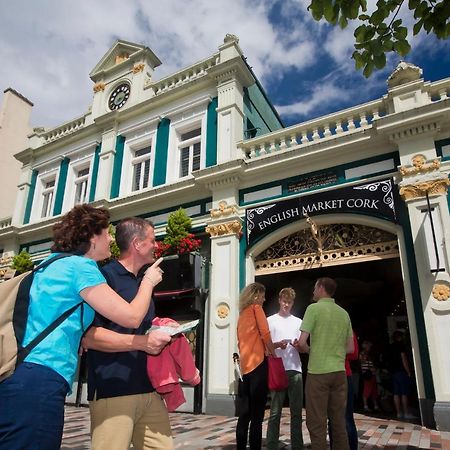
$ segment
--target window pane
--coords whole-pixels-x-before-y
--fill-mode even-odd
[[[150,161],[149,159],[144,162],[143,161],[144,167],[143,181],[142,188],[147,188],[149,183],[150,165]]]
[[[46,182],[45,187],[45,189],[47,189],[55,186],[55,180],[51,180],[51,181]]]
[[[150,154],[151,150],[151,146],[135,151],[135,157],[144,156],[142,155]]]
[[[201,128],[199,128],[194,130],[181,134],[181,141],[187,140],[201,135]]]
[[[135,191],[140,189],[140,181],[141,175],[142,163],[139,163],[134,165],[133,185],[132,190]]]
[[[189,173],[189,147],[181,148],[180,174],[181,177],[187,176]]]
[[[79,170],[77,176],[80,177],[85,176],[89,174],[89,167]]]
[[[199,170],[200,168],[200,143],[195,143],[193,146],[193,163],[192,170]]]
[[[78,204],[85,203],[86,199],[87,189],[87,180],[83,181],[83,182],[76,184],[75,203],[76,204]]]

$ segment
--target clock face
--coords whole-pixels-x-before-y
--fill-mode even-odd
[[[130,87],[127,83],[123,83],[116,88],[110,95],[108,105],[111,110],[117,110],[124,106],[130,95]]]

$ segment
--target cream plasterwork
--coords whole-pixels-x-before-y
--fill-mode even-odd
[[[232,214],[237,214],[238,212],[236,205],[230,205],[225,201],[220,201],[218,204],[218,208],[214,208],[210,210],[210,214],[212,219],[216,219],[222,217],[230,216]]]
[[[208,225],[205,230],[211,237],[215,237],[229,235],[235,235],[240,238],[242,231],[242,225],[241,221],[236,219],[230,222],[215,224]]]
[[[420,173],[434,171],[439,170],[441,164],[439,159],[435,159],[430,162],[426,163],[426,158],[420,154],[416,154],[412,159],[412,166],[400,166],[399,170],[402,176],[406,176],[413,175]]]
[[[138,73],[143,71],[145,67],[145,64],[143,63],[139,63],[134,65],[132,70],[134,74]]]
[[[408,200],[425,197],[427,195],[445,195],[450,182],[446,174],[440,171],[441,164],[439,157],[427,162],[425,155],[417,154],[411,158],[411,165],[398,167],[402,178],[399,184],[399,190],[400,194],[404,200]]]
[[[105,83],[101,82],[97,82],[93,87],[93,91],[96,93],[99,92],[104,91],[106,86]]]
[[[227,318],[230,312],[230,309],[228,305],[223,303],[221,303],[217,308],[217,314],[218,318],[223,319]]]
[[[446,284],[441,283],[437,283],[433,286],[432,293],[433,296],[436,300],[441,301],[447,301],[450,297],[450,287]]]
[[[450,182],[448,178],[427,181],[409,185],[405,185],[400,187],[400,194],[404,200],[409,200],[418,198],[425,197],[427,193],[430,195],[446,195],[448,186]]]

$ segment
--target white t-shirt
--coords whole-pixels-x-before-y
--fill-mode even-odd
[[[275,343],[287,339],[291,341],[300,337],[300,328],[302,321],[301,319],[293,315],[286,317],[280,316],[278,313],[268,317],[268,322],[272,340]],[[277,348],[275,351],[278,357],[282,357],[284,366],[286,370],[296,370],[294,371],[302,372],[301,360],[298,351],[291,345],[289,343],[285,349]]]

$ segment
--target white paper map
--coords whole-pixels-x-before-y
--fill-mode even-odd
[[[187,322],[176,327],[168,326],[153,326],[146,332],[148,333],[157,330],[162,331],[172,336],[189,331],[197,326],[199,322],[199,319],[188,322]]]

